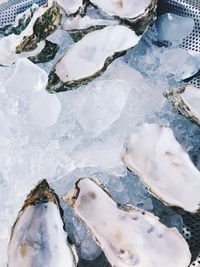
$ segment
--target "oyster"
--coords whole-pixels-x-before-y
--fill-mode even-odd
[[[81,15],[77,15],[77,16],[66,19],[62,24],[62,29],[68,31],[72,37],[75,42],[79,41],[81,38],[90,32],[95,30],[99,30],[105,28],[103,27],[117,25],[119,24],[119,21],[111,19],[104,19],[96,18],[92,18],[86,15],[87,16],[82,17]]]
[[[76,184],[75,188],[64,197],[64,200],[69,201],[74,210],[75,214],[83,220],[91,231],[107,257],[112,266],[117,267],[135,266],[146,267],[158,267],[162,266],[171,267],[186,267],[190,264],[191,256],[187,243],[175,228],[169,228],[162,224],[157,217],[150,213],[132,206],[121,206],[115,202],[101,185],[93,179],[85,178],[79,180]]]
[[[10,241],[8,249],[8,267],[31,267],[35,266],[58,267],[75,267],[76,265],[74,255],[70,246],[67,242],[67,237],[62,219],[62,211],[60,207],[58,198],[45,180],[43,180],[30,194],[26,200],[13,227]]]
[[[169,92],[165,92],[165,96],[169,99],[178,111],[187,118],[196,123],[200,126],[200,89],[199,89],[192,85],[187,85],[185,86],[179,90],[173,90]]]
[[[68,15],[72,15],[76,14],[80,12],[81,13],[85,6],[85,2],[87,1],[84,0],[56,0],[57,3],[64,9],[67,14]]]
[[[131,136],[127,143],[126,149],[123,156],[125,162],[129,169],[137,174],[141,180],[157,198],[161,199],[162,201],[171,206],[175,206],[180,207],[190,212],[195,212],[199,209],[200,201],[200,173],[194,165],[188,155],[177,141],[171,129],[166,127],[160,126],[156,124],[149,124],[145,123],[140,129]]]
[[[47,90],[51,92],[56,91],[56,92],[70,90],[81,85],[81,84],[86,83],[91,80],[100,75],[114,59],[125,53],[130,49],[136,45],[139,41],[141,37],[137,36],[134,31],[125,26],[118,25],[116,26],[108,26],[101,30],[91,32],[84,37],[78,42],[73,45],[65,54],[50,73],[47,88]]]
[[[55,31],[59,24],[61,19],[60,9],[59,9],[58,5],[51,1],[49,1],[47,6],[43,6],[38,9],[34,14],[31,20],[26,29],[22,31],[19,35],[13,34],[4,37],[0,39],[0,65],[6,66],[14,63],[18,58],[22,56],[27,57],[35,55],[39,53],[44,48],[45,44],[44,39],[49,35]],[[17,54],[21,54],[20,56]]]
[[[152,21],[155,15],[157,0],[90,0],[93,4],[97,6],[109,15],[112,16],[119,18],[129,25],[133,27],[134,31],[139,35],[144,33],[144,32]]]

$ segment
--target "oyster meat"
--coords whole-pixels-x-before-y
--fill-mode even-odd
[[[136,33],[138,34],[142,34],[147,28],[152,21],[155,15],[157,0],[91,0],[92,3],[97,6],[109,15],[112,16],[122,19],[125,22],[132,26]]]
[[[70,246],[67,242],[67,235],[64,229],[64,225],[62,219],[62,212],[60,207],[58,198],[45,180],[43,180],[30,194],[26,200],[13,227],[10,241],[8,249],[8,267],[31,267],[35,266],[58,267],[74,267],[76,266],[74,254]]]
[[[84,36],[90,32],[95,30],[99,30],[105,28],[103,27],[117,25],[119,24],[119,21],[111,19],[104,19],[96,18],[92,18],[86,15],[87,16],[82,17],[81,15],[78,15],[74,17],[70,17],[63,22],[62,25],[62,29],[68,31],[72,37],[74,41],[78,41]]]
[[[84,37],[78,42],[73,45],[65,54],[50,73],[47,88],[50,92],[57,91],[55,92],[69,90],[79,86],[84,83],[86,83],[96,77],[100,75],[114,59],[125,53],[130,49],[136,45],[139,41],[141,37],[136,35],[134,31],[129,28],[125,26],[119,25],[114,26],[108,26],[101,30],[91,32]]]
[[[161,199],[162,201],[171,206],[175,206],[180,207],[190,212],[194,212],[198,211],[200,203],[200,173],[191,160],[189,156],[178,142],[170,128],[161,126],[156,124],[149,124],[145,123],[137,132],[133,133],[129,139],[123,156],[125,164],[127,165],[129,169],[138,175],[141,180],[157,198]]]
[[[169,228],[162,224],[157,217],[150,213],[132,206],[121,206],[114,201],[99,183],[92,179],[86,178],[79,180],[76,184],[75,188],[64,197],[64,200],[69,201],[74,210],[75,214],[84,221],[102,248],[110,263],[114,267],[133,267],[137,266],[144,267],[187,267],[191,261],[191,256],[187,242],[184,239],[175,228]]]
[[[0,65],[7,66],[13,64],[20,57],[28,57],[35,56],[43,50],[45,46],[45,38],[49,35],[54,32],[60,23],[61,17],[60,9],[57,4],[50,0],[49,0],[48,5],[40,7],[35,12],[31,20],[26,29],[22,31],[19,35],[13,34],[4,37],[0,39]]]
[[[166,92],[165,95],[172,103],[177,110],[183,115],[187,118],[196,123],[200,126],[200,89],[199,89],[192,85],[185,85],[184,87],[178,90],[171,90],[170,92]]]

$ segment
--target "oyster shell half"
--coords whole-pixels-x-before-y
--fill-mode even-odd
[[[121,206],[114,201],[100,184],[94,180],[87,178],[78,180],[74,189],[63,199],[69,201],[74,210],[75,214],[83,220],[91,231],[99,244],[100,244],[109,261],[113,267],[161,267],[186,267],[189,265],[191,258],[189,248],[185,240],[175,228],[168,228],[159,221],[159,219],[150,213],[132,206]]]
[[[45,180],[43,180],[30,194],[27,198],[13,227],[10,241],[8,249],[8,267],[31,267],[35,266],[58,267],[75,267],[76,265],[74,255],[70,246],[67,242],[67,237],[62,219],[62,211],[60,207],[58,198]]]
[[[136,35],[134,31],[129,28],[125,26],[119,25],[114,26],[108,26],[101,30],[91,32],[84,37],[78,42],[73,45],[65,54],[50,73],[47,88],[47,90],[51,92],[56,91],[56,92],[70,90],[75,88],[93,79],[101,74],[114,59],[125,53],[130,49],[136,45],[139,41],[141,37]]]
[[[138,175],[141,180],[155,196],[170,206],[175,206],[180,207],[190,212],[195,212],[199,209],[200,201],[200,173],[191,160],[189,156],[175,138],[175,137],[171,129],[166,127],[160,126],[156,124],[149,124],[145,123],[142,127],[129,138],[123,157],[125,163],[129,169]]]
[[[187,85],[182,88],[178,90],[172,90],[169,92],[165,92],[165,96],[169,99],[177,110],[183,115],[200,126],[200,89],[199,89],[192,85]]]
[[[109,15],[112,16],[119,18],[133,27],[134,31],[139,35],[144,33],[144,32],[148,27],[154,18],[157,4],[157,0],[90,0],[93,4],[97,6]]]
[[[64,9],[68,16],[69,15],[75,15],[79,13],[79,12],[82,13],[84,9],[86,0],[56,0],[57,3]]]
[[[13,34],[4,37],[0,39],[0,65],[7,66],[13,64],[18,58],[22,56],[27,57],[33,56],[41,52],[45,45],[44,39],[49,35],[54,32],[60,23],[61,17],[60,9],[57,4],[52,1],[48,1],[48,5],[40,7],[37,11],[35,11],[33,16],[31,20],[26,29],[22,31],[19,35]]]
[[[75,16],[79,14],[84,15],[85,13],[86,5],[88,1],[89,0],[56,0],[56,1],[59,5],[60,6],[62,7],[67,14],[67,15],[71,16],[71,15]]]
[[[79,41],[84,36],[90,32],[95,30],[99,30],[105,28],[103,27],[117,25],[119,24],[119,21],[111,19],[92,18],[86,15],[87,16],[82,17],[81,15],[78,15],[74,17],[70,17],[64,21],[61,25],[62,25],[62,29],[68,31],[72,37],[75,42]]]

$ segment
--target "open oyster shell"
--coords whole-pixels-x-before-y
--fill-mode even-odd
[[[165,92],[165,96],[169,99],[177,110],[183,115],[187,118],[196,123],[200,126],[200,89],[199,89],[192,85],[185,85],[185,86],[178,90],[176,89],[169,92]]]
[[[125,164],[127,165],[129,169],[138,175],[141,180],[155,196],[170,206],[175,206],[180,207],[190,212],[194,212],[198,211],[200,203],[200,173],[191,160],[188,154],[184,150],[175,138],[175,137],[171,129],[166,127],[160,126],[156,124],[149,124],[145,123],[138,131],[132,134],[127,143],[126,149],[123,156]]]
[[[7,66],[13,64],[20,56],[29,57],[36,55],[42,51],[45,45],[44,39],[49,35],[54,32],[60,23],[61,17],[60,9],[57,4],[49,0],[48,4],[39,8],[34,14],[31,20],[26,29],[22,31],[19,35],[13,34],[4,37],[0,39],[0,65]]]
[[[139,35],[144,33],[144,32],[148,27],[152,21],[155,15],[157,0],[91,0],[90,2],[97,6],[109,15],[112,16],[116,17],[122,20],[133,28],[135,32]]]
[[[57,3],[64,9],[68,16],[69,15],[76,15],[80,13],[81,14],[82,14],[85,7],[85,5],[87,1],[88,0],[56,0]]]
[[[125,53],[130,49],[136,45],[139,41],[141,37],[136,35],[134,31],[127,27],[120,25],[115,26],[108,26],[101,30],[91,32],[84,37],[78,42],[73,45],[65,54],[50,73],[47,88],[47,90],[51,92],[56,91],[56,92],[70,90],[75,88],[93,79],[101,74],[114,59]]]
[[[118,25],[119,23],[119,21],[111,19],[104,19],[96,18],[92,18],[86,15],[87,16],[82,17],[81,15],[78,15],[74,17],[70,17],[64,21],[61,25],[62,25],[62,29],[68,31],[72,37],[75,42],[79,41],[81,39],[87,34],[92,31],[97,30],[103,29],[104,27],[109,26]]]
[[[144,267],[158,267],[162,266],[171,267],[186,267],[190,264],[191,256],[188,245],[184,239],[175,228],[168,228],[159,221],[159,219],[152,214],[143,210],[130,206],[121,206],[115,202],[99,183],[89,178],[79,179],[74,189],[63,199],[69,201],[74,210],[75,214],[83,220],[91,231],[103,250],[109,261],[113,267],[133,267],[137,266]]]
[[[30,194],[27,198],[12,229],[11,237],[8,249],[8,267],[31,267],[35,266],[58,267],[75,267],[76,265],[74,255],[70,246],[67,242],[67,237],[62,219],[62,211],[60,207],[58,198],[45,180],[43,180]]]

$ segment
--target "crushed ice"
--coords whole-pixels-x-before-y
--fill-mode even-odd
[[[10,229],[27,194],[40,178],[47,178],[60,195],[64,194],[78,177],[85,176],[96,176],[105,184],[119,202],[125,204],[129,203],[153,212],[158,215],[167,225],[176,227],[181,231],[183,226],[181,217],[175,214],[156,200],[152,198],[137,177],[127,171],[121,160],[121,154],[127,135],[140,124],[146,121],[162,123],[170,126],[174,131],[177,138],[190,154],[195,164],[200,168],[200,161],[198,152],[199,144],[200,129],[175,112],[171,106],[163,96],[163,92],[173,85],[177,85],[184,79],[191,77],[198,71],[199,65],[195,58],[177,45],[169,47],[159,47],[155,45],[156,34],[150,29],[136,48],[123,57],[113,62],[104,74],[87,85],[82,86],[77,90],[49,96],[45,91],[47,75],[53,63],[35,65],[26,59],[20,59],[15,66],[6,68],[0,67],[0,152],[0,249],[1,253],[0,262],[1,267],[6,267],[6,252]],[[94,259],[102,252],[84,227],[72,214],[67,204],[62,203],[65,211],[68,232],[78,247],[82,258],[90,260]],[[73,43],[72,39],[60,29],[50,38],[54,38],[61,43],[60,54]],[[159,39],[172,41],[177,39],[167,33],[163,36],[163,27],[169,24],[169,16],[162,19],[160,28]],[[192,30],[192,20],[187,28],[182,31],[178,37],[179,41]],[[177,27],[176,23],[180,23],[183,28],[186,22],[179,18],[172,17],[173,27]],[[58,55],[54,61],[58,60]]]

